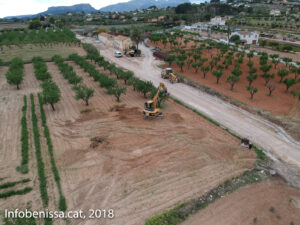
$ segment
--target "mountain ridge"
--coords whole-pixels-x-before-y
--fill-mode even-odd
[[[15,18],[20,19],[24,19],[36,17],[42,15],[53,14],[53,15],[57,14],[61,14],[69,12],[73,13],[76,12],[82,12],[82,11],[86,13],[96,12],[97,10],[87,3],[82,3],[84,4],[77,4],[70,6],[54,6],[50,7],[45,11],[40,13],[28,15],[12,16],[8,16],[3,18],[6,19],[11,19]]]
[[[101,12],[121,12],[139,10],[146,9],[154,5],[159,8],[175,7],[176,6],[183,3],[190,2],[190,0],[132,0],[128,2],[119,3],[107,6],[100,9]]]

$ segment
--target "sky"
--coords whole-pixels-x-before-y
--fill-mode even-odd
[[[99,9],[105,6],[118,3],[121,2],[126,2],[130,0],[0,0],[0,18],[2,18],[8,16],[15,16],[20,15],[35,14],[41,12],[46,11],[48,7],[53,6],[69,6],[82,3],[90,3],[95,9]]]

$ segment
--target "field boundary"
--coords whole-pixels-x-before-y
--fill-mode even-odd
[[[172,209],[165,212],[146,221],[145,225],[176,225],[181,223],[187,219],[191,215],[196,213],[202,209],[206,208],[210,204],[244,186],[251,184],[257,183],[267,179],[268,175],[262,170],[254,168],[255,169],[245,171],[244,173],[238,176],[228,180],[222,183],[216,187],[207,192],[203,195],[199,197],[180,204]]]

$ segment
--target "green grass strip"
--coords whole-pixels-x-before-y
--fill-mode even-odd
[[[189,215],[194,214],[200,210],[206,208],[210,204],[221,198],[221,197],[229,194],[243,186],[250,184],[257,183],[263,180],[262,179],[260,171],[261,170],[255,169],[245,172],[241,175],[230,180],[228,180],[218,186],[218,187],[214,188],[200,197],[196,199],[183,203],[173,209],[170,210],[152,218],[146,221],[145,225],[176,225],[181,223],[187,219]]]
[[[21,166],[18,166],[16,170],[23,174],[29,173],[28,172],[28,151],[29,147],[27,122],[26,113],[27,115],[27,98],[25,94],[24,96],[24,104],[22,108],[22,112],[21,127],[21,139],[22,157]]]
[[[26,188],[19,190],[11,190],[6,192],[0,193],[0,198],[7,198],[11,196],[18,195],[24,195],[30,192],[33,189],[30,187],[26,187]]]
[[[35,107],[34,98],[33,94],[30,95],[31,101],[32,123],[33,127],[34,141],[36,153],[37,165],[38,172],[40,183],[40,191],[41,197],[43,204],[44,207],[48,206],[48,199],[47,186],[47,182],[44,169],[44,165],[41,152],[40,137],[38,126],[38,122],[37,117],[35,111]]]
[[[22,183],[26,183],[30,181],[30,179],[23,179],[23,180],[12,182],[8,182],[0,185],[0,189],[3,189],[15,186],[16,185]]]
[[[67,209],[66,200],[62,192],[62,190],[60,180],[59,172],[56,165],[53,151],[53,147],[52,143],[49,129],[47,125],[46,116],[43,108],[42,99],[40,95],[41,94],[38,94],[38,98],[39,102],[42,124],[44,131],[44,135],[46,138],[47,143],[48,147],[48,151],[51,159],[51,162],[52,170],[59,193],[60,198],[59,203],[59,208],[61,211],[65,211]]]

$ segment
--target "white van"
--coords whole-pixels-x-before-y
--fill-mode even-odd
[[[118,58],[122,57],[122,53],[119,51],[115,51],[115,57]]]

